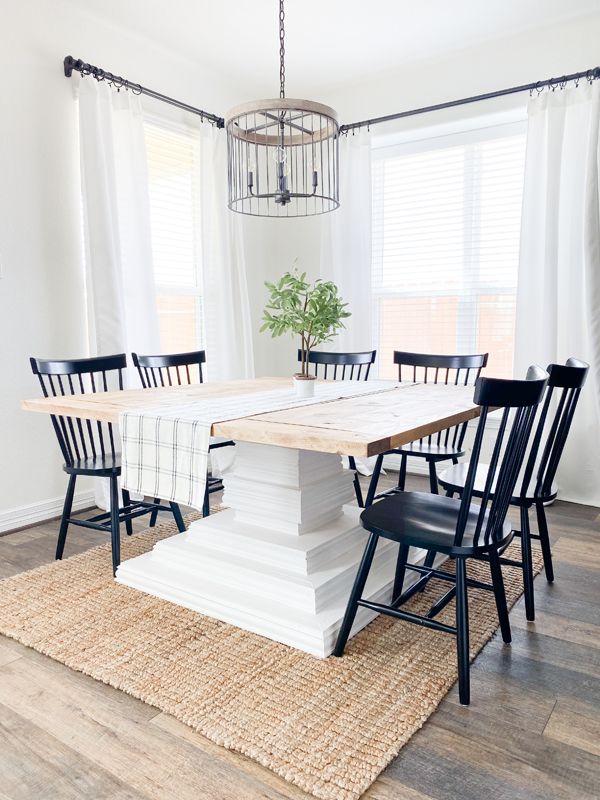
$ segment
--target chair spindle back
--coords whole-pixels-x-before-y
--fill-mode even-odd
[[[159,355],[139,355],[132,352],[132,360],[138,371],[143,388],[154,388],[178,385],[187,385],[198,382],[203,383],[203,365],[206,361],[206,354],[204,350],[183,353]]]
[[[475,386],[474,401],[481,409],[461,502],[455,537],[455,545],[460,547],[474,496],[475,480],[490,410],[503,409],[487,471],[485,485],[481,494],[474,536],[474,543],[487,545],[501,537],[502,529],[518,477],[523,463],[539,404],[542,399],[549,374],[539,367],[531,366],[525,380],[510,380],[490,378],[479,378]]]
[[[488,360],[488,354],[462,355],[450,355],[428,354],[400,351],[394,351],[394,363],[398,365],[398,381],[409,380],[415,382],[420,381],[427,383],[460,386],[474,385],[479,377]],[[468,422],[465,422],[430,435],[425,439],[421,438],[419,442],[437,446],[450,447],[454,450],[462,450]]]
[[[549,376],[545,399],[536,430],[535,439],[529,458],[522,491],[526,493],[534,468],[552,401],[556,403],[555,411],[548,431],[537,470],[534,494],[535,498],[543,498],[552,494],[551,489],[568,436],[575,411],[589,368],[588,364],[575,358],[569,358],[564,365],[558,364],[550,364],[547,369]]]
[[[371,351],[339,353],[318,351],[311,351],[308,356],[308,363],[313,365],[313,374],[317,377],[321,377],[325,380],[367,380],[372,365],[375,361],[376,355],[376,350]],[[302,350],[298,349],[298,362],[302,361]],[[323,367],[320,373],[318,367]]]
[[[53,397],[123,390],[123,371],[126,367],[126,354],[71,360],[49,360],[30,358],[32,372],[37,376],[43,393],[45,397]],[[79,461],[117,456],[113,424],[68,416],[51,415],[52,422],[66,465],[72,466]]]

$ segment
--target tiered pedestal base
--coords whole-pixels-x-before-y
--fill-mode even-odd
[[[122,563],[117,572],[116,581],[323,658],[331,654],[367,537],[359,522],[360,509],[350,504],[354,498],[352,474],[342,468],[340,456],[257,444],[237,443],[234,468],[224,476],[224,503],[229,509],[193,523],[187,532],[158,542],[151,552]],[[377,602],[390,602],[397,547],[396,543],[380,539],[365,595]],[[377,614],[361,607],[352,634],[364,627]],[[415,550],[413,560],[421,563],[426,552]],[[408,572],[410,583],[416,574]]]

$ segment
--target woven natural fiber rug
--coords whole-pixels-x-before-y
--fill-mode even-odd
[[[0,582],[0,632],[78,671],[118,688],[173,716],[220,745],[250,757],[320,799],[354,800],[360,796],[433,712],[457,678],[454,637],[381,616],[350,641],[345,657],[322,660],[113,582],[108,543],[60,562],[54,562]],[[471,655],[475,656],[497,628],[496,613],[492,593],[470,590]],[[148,551],[157,540],[176,533],[174,525],[166,523],[122,541],[124,560]],[[411,602],[411,610],[425,609],[447,584],[432,580],[428,589]],[[523,590],[518,570],[504,568],[509,605],[513,605]],[[487,579],[487,566],[479,563],[471,568],[471,576]],[[453,602],[438,618],[453,625]],[[537,572],[542,558],[535,552]]]

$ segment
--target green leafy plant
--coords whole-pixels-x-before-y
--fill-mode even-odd
[[[264,310],[262,331],[269,331],[274,338],[288,333],[300,336],[302,357],[301,368],[301,375],[308,377],[308,356],[314,347],[324,342],[330,341],[340,329],[345,327],[342,320],[352,315],[345,310],[347,305],[339,295],[337,286],[332,282],[318,279],[312,284],[306,280],[306,273],[300,274],[295,270],[285,273],[277,283],[264,282],[269,291],[269,300]]]

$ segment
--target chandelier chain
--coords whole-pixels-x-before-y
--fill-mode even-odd
[[[284,0],[280,0],[279,5],[279,21],[280,59],[280,98],[285,98],[285,32],[284,23],[285,17]]]

